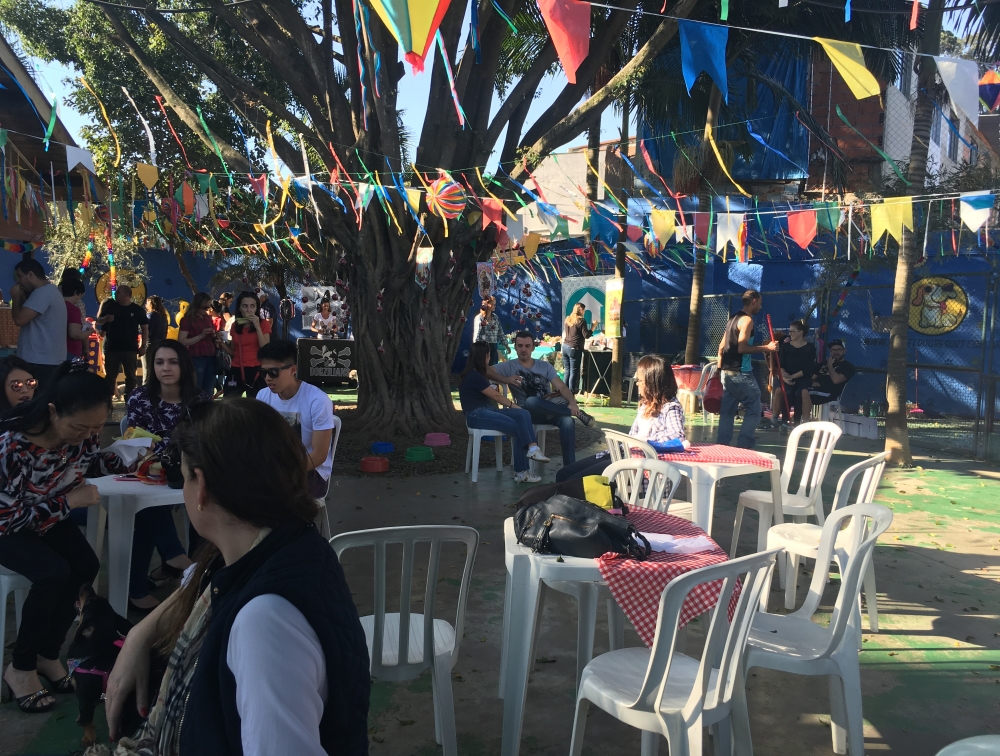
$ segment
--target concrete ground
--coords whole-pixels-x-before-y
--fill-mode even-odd
[[[920,456],[917,469],[888,472],[877,498],[895,511],[895,521],[875,551],[881,633],[865,635],[861,655],[867,752],[931,756],[947,743],[973,735],[1000,731],[1000,474],[975,462]],[[453,474],[411,478],[335,477],[328,500],[334,532],[401,524],[465,524],[476,528],[481,536],[466,617],[465,635],[453,677],[459,752],[468,756],[499,753],[503,702],[497,698],[504,587],[502,523],[525,488],[514,486],[509,467],[501,474],[491,469],[492,454],[486,451],[476,486],[459,470]],[[529,686],[521,754],[565,754],[568,750],[574,703],[575,603],[557,593],[546,606],[537,653],[540,662]],[[826,681],[756,670],[747,681],[756,754],[790,756],[832,754]],[[426,756],[441,753],[435,742],[429,674],[407,683],[374,682],[370,724],[372,756]],[[11,702],[0,707],[0,754],[64,754],[79,746],[74,699],[67,695],[50,715],[21,715]],[[607,756],[639,752],[639,734],[592,706],[583,753]],[[718,490],[714,538],[726,549],[731,542],[736,498],[742,489],[768,487],[765,474],[729,480]],[[879,449],[879,443],[844,436],[838,446],[823,492],[828,507],[841,470]],[[361,614],[373,608],[371,558],[361,551],[344,555],[344,565]],[[452,618],[462,564],[458,550],[443,555],[438,589],[439,616]],[[628,429],[635,410],[593,409],[601,425]],[[758,432],[759,449],[783,454],[785,437],[773,432]],[[756,518],[750,514],[740,536],[740,553],[749,553],[756,538]],[[714,429],[701,427],[699,417],[691,428],[692,440],[714,439]],[[607,649],[603,611],[599,620],[597,653]],[[687,644],[692,651],[698,647],[699,627],[694,623]],[[782,611],[782,594],[773,591],[770,611]],[[823,606],[828,611],[839,583],[833,580]],[[389,604],[398,600],[398,586],[390,579]],[[639,638],[629,627],[625,643],[638,646]],[[800,601],[809,575],[800,576]],[[7,646],[13,641],[12,622],[8,624]],[[423,586],[417,585],[413,597],[422,597]],[[554,459],[547,478],[560,466]]]

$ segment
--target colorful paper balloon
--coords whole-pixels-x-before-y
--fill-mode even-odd
[[[979,96],[982,103],[987,110],[991,112],[996,109],[1000,102],[1000,73],[994,70],[988,70],[979,81]]]
[[[434,215],[446,219],[453,219],[458,217],[465,208],[466,196],[460,184],[445,177],[441,177],[430,184],[426,197],[428,209]]]
[[[372,6],[400,44],[403,50],[405,58],[416,72],[422,71],[427,54],[432,48],[434,36],[450,4],[450,0],[371,0]]]

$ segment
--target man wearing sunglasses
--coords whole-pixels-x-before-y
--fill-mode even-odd
[[[307,453],[308,482],[310,494],[316,498],[322,498],[325,494],[333,463],[331,444],[334,428],[333,405],[326,393],[316,386],[300,381],[297,376],[297,346],[288,340],[274,340],[259,348],[260,372],[264,377],[267,388],[260,390],[256,398],[277,410],[300,434]]]

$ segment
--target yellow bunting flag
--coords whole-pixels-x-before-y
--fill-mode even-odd
[[[541,240],[541,235],[534,232],[529,232],[524,239],[524,250],[526,259],[530,261],[536,254]]]
[[[885,198],[882,204],[870,204],[872,229],[871,244],[876,243],[887,232],[898,242],[902,242],[902,233],[904,227],[912,231],[913,227],[912,198],[908,196],[893,198]]]
[[[651,224],[654,235],[661,245],[668,243],[671,236],[673,236],[676,228],[675,211],[671,210],[652,209],[651,214]]]
[[[411,188],[406,188],[406,200],[413,210],[415,212],[419,212],[420,206],[421,191],[419,189]]]
[[[136,168],[137,173],[140,180],[147,189],[152,190],[155,186],[158,180],[158,168],[153,165],[137,163]]]
[[[861,48],[857,43],[833,40],[815,37],[814,40],[822,46],[856,98],[862,99],[880,94],[881,89],[876,79],[865,66]]]

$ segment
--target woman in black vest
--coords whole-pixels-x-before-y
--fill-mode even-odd
[[[146,716],[148,703],[155,703],[144,726],[132,737],[121,740],[128,753],[167,756],[207,754],[368,754],[367,720],[370,686],[369,661],[364,633],[337,557],[312,524],[318,510],[306,487],[306,452],[288,424],[275,410],[256,400],[236,399],[192,406],[189,419],[176,427],[172,439],[181,452],[185,502],[192,524],[209,543],[183,586],[129,633],[108,683],[107,712],[112,738],[118,737],[127,697],[134,692],[139,715]],[[169,653],[169,663],[158,693],[149,696],[150,656],[155,649]]]

